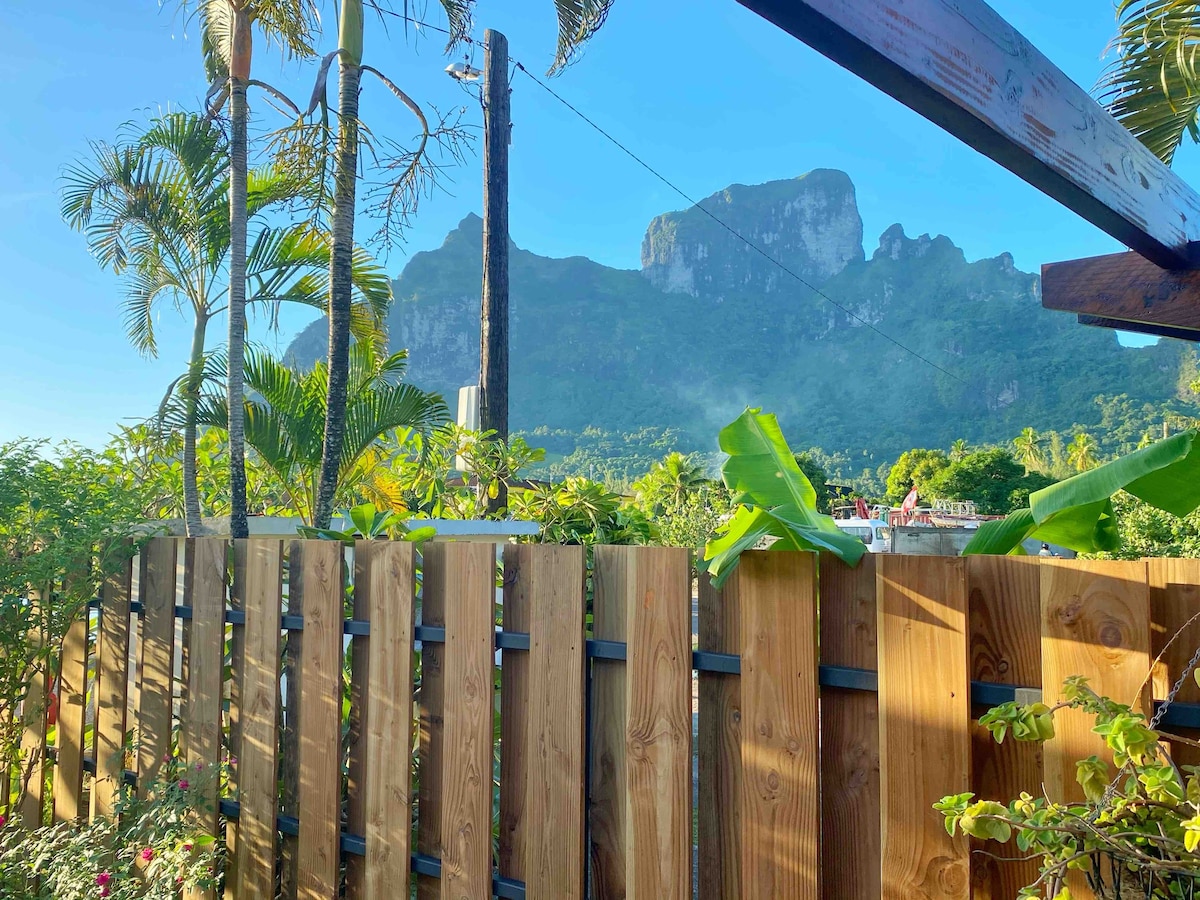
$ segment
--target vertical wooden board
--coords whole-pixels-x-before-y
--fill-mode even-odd
[[[741,714],[740,675],[700,671],[698,675],[698,723],[697,728],[698,788],[697,796],[698,886],[700,900],[737,900],[740,896],[741,812],[739,800],[741,793]],[[708,575],[699,576],[698,614],[698,648],[703,651],[731,654],[741,654],[741,627],[737,580],[728,581],[720,590],[713,588]]]
[[[1162,700],[1184,673],[1196,648],[1200,645],[1200,618],[1193,622],[1192,617],[1200,617],[1200,560],[1157,558],[1148,560],[1152,619],[1152,657],[1159,660],[1155,668],[1154,698]],[[1200,749],[1175,740],[1172,744],[1172,757],[1177,765],[1200,765]],[[1200,688],[1193,677],[1184,677],[1177,702],[1200,703]],[[1171,731],[1193,740],[1200,739],[1200,731],[1171,727]]]
[[[242,663],[235,673],[240,703],[240,745],[236,766],[240,806],[237,828],[235,878],[237,900],[275,900],[275,849],[278,788],[277,776],[279,663],[281,644],[280,617],[281,611],[283,546],[279,540],[254,539],[240,542],[234,580],[245,614],[245,624],[242,628]]]
[[[1071,675],[1085,675],[1094,691],[1149,713],[1150,605],[1147,566],[1144,561],[1065,561],[1045,562],[1041,565],[1042,651],[1043,691],[1045,702],[1052,705],[1060,700],[1063,681]],[[1055,738],[1044,745],[1045,787],[1050,799],[1059,802],[1083,800],[1083,792],[1076,780],[1076,762],[1095,753],[1112,763],[1101,738],[1092,732],[1093,718],[1077,710],[1060,710],[1055,717]]]
[[[444,747],[445,644],[440,642],[423,641],[421,651],[421,682],[418,700],[419,736],[418,759],[419,769],[418,818],[416,840],[418,852],[435,857],[441,857],[441,827],[444,805],[442,790],[442,763]],[[444,549],[440,543],[428,543],[423,550],[423,573],[421,607],[421,624],[428,627],[444,627],[448,576]],[[440,880],[419,874],[416,879],[417,900],[437,900],[440,895]]]
[[[688,551],[674,548],[622,548],[628,556],[626,594],[628,635],[626,754],[628,805],[626,820],[627,892],[632,900],[681,900],[692,897],[691,782],[691,694],[690,559]]]
[[[346,826],[350,833],[363,836],[367,828],[366,801],[366,754],[367,700],[371,690],[370,659],[371,634],[351,636],[349,644],[350,667],[349,705],[346,729]],[[352,619],[370,622],[369,598],[372,562],[372,548],[384,542],[356,541],[353,553],[353,578]],[[365,857],[355,854],[345,857],[345,890],[347,898],[364,897],[367,863]]]
[[[627,767],[625,734],[627,714],[626,676],[627,661],[598,659],[592,660],[590,809],[589,814],[591,889],[596,900],[623,900],[626,896]],[[627,612],[626,595],[630,557],[626,548],[598,545],[593,552],[593,635],[598,640],[625,642],[627,637]]]
[[[33,831],[43,825],[43,812],[46,758],[47,693],[45,662],[40,662],[31,670],[27,693],[22,701],[21,778],[21,798],[20,815],[22,826]]]
[[[83,814],[82,799],[84,740],[87,713],[88,627],[89,610],[84,608],[70,625],[64,637],[60,666],[58,722],[56,728],[56,765],[54,770],[53,797],[54,808],[53,819],[55,824],[77,820]]]
[[[237,764],[241,754],[242,697],[242,675],[245,665],[245,627],[226,624],[226,634],[228,639],[231,676],[227,684],[226,753],[229,763],[226,769],[226,782],[223,793],[231,798],[239,797],[240,771]],[[230,593],[230,609],[244,613],[247,584],[247,570],[250,547],[248,539],[237,539],[232,542],[232,575]],[[238,843],[239,822],[233,819],[225,821],[225,853],[224,900],[238,900],[239,881],[238,866],[240,854]],[[282,586],[281,561],[279,577]],[[282,553],[280,541],[280,558]]]
[[[299,718],[299,830],[297,850],[297,889],[300,900],[331,900],[338,891],[340,855],[340,805],[342,789],[340,750],[341,728],[343,609],[343,546],[338,542],[310,540],[294,542],[292,552],[292,573],[300,572],[304,636],[299,659],[304,695]]]
[[[754,551],[744,554],[733,576],[737,580],[742,633],[741,698],[745,725],[742,735],[742,788],[740,800],[742,833],[741,883],[743,900],[816,900],[819,896],[820,822],[816,554]]]
[[[526,896],[531,900],[583,900],[585,885],[584,818],[585,814],[584,603],[585,558],[582,546],[531,546],[532,581],[527,736],[525,743],[528,830],[524,839]]]
[[[489,543],[444,543],[428,547],[425,558],[426,569],[444,567],[446,636],[445,655],[445,717],[441,783],[442,791],[441,841],[442,860],[440,897],[444,900],[470,900],[490,896],[492,879],[491,860],[494,649],[495,546]]]
[[[526,778],[528,766],[527,723],[530,705],[529,652],[507,649],[502,652],[500,703],[500,826],[498,846],[499,875],[518,880],[525,881],[525,841],[528,827],[526,812]],[[538,545],[509,544],[503,548],[503,626],[505,631],[530,633],[530,609],[534,578],[534,552],[542,548]]]
[[[968,586],[970,641],[970,676],[974,680],[1033,688],[1041,683],[1040,586],[1039,557],[973,556],[966,558]],[[977,797],[1006,803],[1025,790],[1036,797],[1042,790],[1042,747],[1038,743],[1007,740],[998,745],[977,719],[988,711],[986,706],[973,706],[971,718],[972,762],[971,786]],[[1037,860],[1001,861],[1000,857],[1017,857],[1023,854],[987,844],[973,839],[973,848],[988,852],[975,854],[972,859],[973,897],[977,900],[1008,900],[1036,879],[1039,869]]]
[[[970,893],[969,844],[964,835],[947,836],[940,816],[931,806],[944,795],[969,791],[970,763],[967,596],[964,560],[960,558],[881,555],[877,562],[882,849],[882,897],[886,900],[966,900]]]
[[[115,569],[107,574],[104,582],[97,643],[97,668],[95,694],[95,753],[96,773],[91,790],[91,816],[111,816],[123,781],[126,731],[131,578],[132,574],[132,558],[113,565]]]
[[[359,542],[356,552],[356,602],[360,591],[364,592],[371,629],[368,666],[369,678],[363,733],[365,737],[365,795],[364,799],[366,854],[363,899],[377,900],[408,893],[411,837],[411,774],[413,667],[412,655],[415,600],[415,552],[413,544],[402,542]]]
[[[297,819],[299,815],[299,724],[303,694],[303,672],[299,662],[303,647],[303,630],[283,630],[282,667],[280,690],[280,813]],[[302,576],[303,552],[300,542],[292,541],[287,545],[285,613],[289,616],[302,616],[304,580]],[[283,834],[280,838],[280,900],[297,900],[298,839],[295,835]]]
[[[172,538],[153,538],[141,550],[140,598],[142,603],[140,679],[137,731],[139,793],[144,797],[159,773],[163,759],[171,750],[176,582],[176,541]]]
[[[879,900],[881,888],[879,705],[877,693],[834,688],[820,689],[821,735],[822,858],[821,873],[823,896],[853,900]],[[876,556],[867,553],[853,569],[828,552],[819,559],[820,661],[826,665],[875,670],[877,665]]]
[[[185,604],[191,608],[188,655],[188,684],[184,732],[187,736],[186,761],[193,778],[198,778],[204,790],[202,805],[196,812],[203,833],[216,836],[218,819],[218,770],[221,760],[221,726],[224,659],[224,616],[226,604],[228,541],[216,538],[199,538],[188,541],[188,562],[191,569],[190,593],[185,595]],[[189,900],[214,897],[214,890],[189,891]]]

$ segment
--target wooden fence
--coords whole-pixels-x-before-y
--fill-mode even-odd
[[[804,553],[749,553],[720,594],[701,581],[694,635],[691,558],[679,549],[598,547],[589,574],[582,547],[504,546],[502,628],[497,630],[495,545],[431,543],[420,560],[407,543],[359,542],[350,556],[337,543],[154,539],[131,567],[108,576],[95,629],[80,621],[63,644],[52,797],[42,798],[37,777],[21,816],[32,827],[49,807],[56,822],[109,812],[120,781],[147,783],[170,750],[174,728],[188,764],[232,757],[229,789],[212,788],[209,826],[227,831],[227,898],[400,898],[409,883],[418,898],[632,898],[646,900],[796,898],[1011,898],[1036,870],[973,853],[967,840],[948,836],[931,804],[945,794],[967,791],[1007,799],[1021,790],[1075,796],[1074,761],[1101,748],[1084,717],[1060,716],[1057,737],[1045,746],[996,744],[973,721],[990,703],[1056,695],[1065,676],[1086,674],[1100,692],[1147,707],[1200,644],[1200,626],[1170,647],[1151,682],[1143,683],[1159,647],[1200,608],[1200,561],[1082,562],[1021,558],[868,556],[857,569]],[[1200,723],[1200,691],[1190,682],[1164,721],[1181,735]],[[25,739],[32,766],[45,761],[42,722],[30,716]]]

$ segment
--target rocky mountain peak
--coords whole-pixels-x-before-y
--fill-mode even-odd
[[[819,168],[797,178],[750,186],[735,184],[703,200],[698,207],[657,216],[649,225],[641,248],[643,273],[659,290],[720,298],[730,295],[770,293],[780,287],[786,275],[704,212],[712,213],[802,277],[819,284],[841,272],[850,262],[863,260],[863,228],[856,201],[854,185],[844,171]]]

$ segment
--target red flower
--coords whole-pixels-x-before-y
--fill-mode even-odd
[[[154,856],[154,851],[152,847],[145,847],[140,854],[140,858],[145,862],[150,862]]]
[[[189,783],[186,779],[182,779],[178,782],[180,789],[185,790],[189,789]]]
[[[110,887],[105,886],[100,889],[99,896],[102,897],[108,897],[110,893]]]
[[[97,875],[95,881],[97,885],[103,888],[106,887],[111,880],[111,875],[106,870]]]
[[[182,845],[182,850],[186,852],[190,852],[193,848],[192,843],[188,842]]]

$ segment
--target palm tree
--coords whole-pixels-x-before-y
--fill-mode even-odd
[[[1097,85],[1098,96],[1111,113],[1164,162],[1170,165],[1185,133],[1200,141],[1200,61],[1196,54],[1200,40],[1200,3],[1195,0],[1117,0],[1118,32],[1112,43],[1118,54]]]
[[[1041,445],[1041,438],[1034,428],[1026,427],[1012,442],[1017,453],[1018,460],[1024,465],[1027,473],[1033,471],[1040,471],[1045,463],[1045,455]]]
[[[432,128],[420,106],[379,70],[364,64],[364,0],[339,0],[339,48],[323,59],[307,114],[311,114],[320,106],[326,116],[327,77],[334,58],[339,62],[337,129],[330,216],[333,245],[330,273],[327,422],[324,435],[320,478],[315,515],[317,527],[327,527],[333,510],[333,498],[341,467],[339,456],[348,383],[349,334],[348,329],[349,291],[349,264],[354,237],[360,135],[359,98],[363,73],[375,75],[417,118],[421,131],[416,150],[402,153],[391,165],[385,193],[389,224],[394,204],[400,206],[402,219],[411,210],[431,172],[426,157],[430,143],[441,130]],[[602,25],[614,0],[555,0],[559,31],[558,47],[551,73],[568,64],[578,48]],[[451,48],[467,34],[474,0],[439,0],[448,21]],[[387,12],[379,0],[370,3],[379,12]]]
[[[1085,432],[1077,433],[1067,448],[1067,460],[1079,473],[1095,467],[1098,463],[1097,456],[1097,443],[1095,438]]]
[[[679,507],[692,494],[708,483],[704,468],[690,456],[677,452],[671,452],[662,461],[654,463],[649,472],[631,486],[643,508],[649,512],[656,513],[667,507]]]
[[[958,438],[951,444],[949,455],[951,460],[957,460],[961,459],[967,455],[969,451],[969,445],[965,438]]]
[[[173,383],[167,394],[180,393],[185,520],[189,535],[200,531],[201,508],[196,481],[196,406],[204,377],[207,327],[213,317],[226,310],[223,282],[231,252],[228,210],[228,145],[219,127],[207,117],[178,113],[155,119],[145,133],[122,145],[93,144],[93,159],[68,168],[61,212],[70,226],[86,234],[91,253],[102,266],[126,277],[125,321],[128,339],[146,356],[157,356],[156,312],[164,301],[190,311],[194,323],[187,372]],[[275,229],[263,226],[257,233],[245,267],[252,292],[248,302],[273,309],[284,299],[325,309],[327,284],[322,268],[328,265],[329,249],[327,238],[306,228]],[[359,252],[357,265],[363,298],[353,324],[363,339],[377,344],[391,296],[386,275]],[[290,196],[291,182],[270,169],[252,171],[248,182],[247,211],[253,221],[272,204]]]
[[[281,93],[251,78],[254,27],[258,26],[270,43],[278,43],[289,57],[310,57],[316,54],[311,42],[320,16],[316,4],[310,0],[198,0],[202,26],[202,41],[211,94],[220,91],[221,102],[228,96],[230,119],[230,187],[228,197],[230,237],[228,341],[231,374],[227,386],[229,408],[240,408],[244,390],[242,380],[246,319],[246,297],[248,226],[247,192],[249,175],[247,130],[249,115],[247,92],[250,85],[257,84],[283,100]],[[248,537],[244,441],[238,417],[228,422],[232,537]]]
[[[266,353],[250,348],[246,356],[245,383],[253,395],[244,401],[244,428],[247,442],[287,493],[292,507],[308,526],[314,524],[318,498],[318,485],[326,416],[328,367],[318,362],[310,372],[301,375]],[[403,351],[381,359],[362,341],[350,347],[345,427],[340,448],[341,466],[334,503],[348,503],[373,469],[387,462],[375,453],[382,437],[399,428],[410,428],[426,433],[449,420],[448,410],[441,396],[401,382],[407,365],[407,354]],[[211,427],[224,428],[229,418],[225,394],[215,391],[202,397],[198,421]],[[209,367],[213,380],[225,378],[225,360],[214,357]],[[371,466],[360,465],[364,459],[370,459]]]

